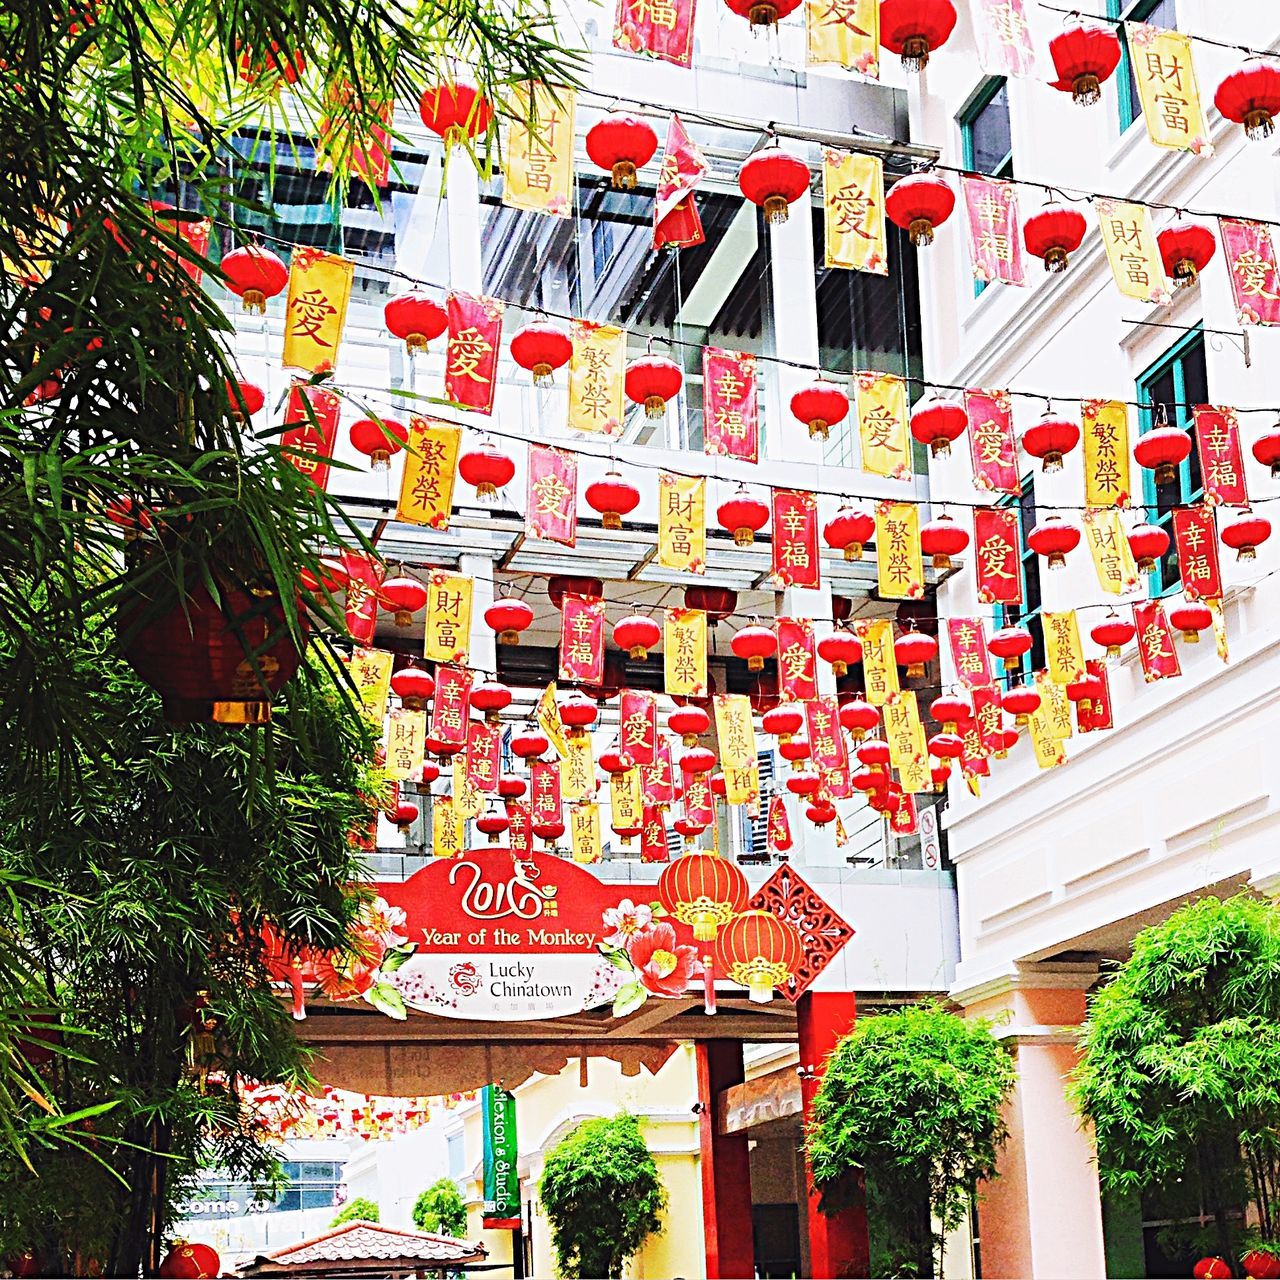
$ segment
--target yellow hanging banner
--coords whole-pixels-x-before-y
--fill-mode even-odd
[[[892,622],[887,619],[859,619],[856,623],[856,632],[863,649],[863,670],[867,700],[875,706],[884,706],[899,690],[898,668],[895,660]]]
[[[714,706],[720,763],[727,775],[729,769],[748,769],[758,761],[751,704],[748,695],[715,695]]]
[[[480,816],[484,808],[484,797],[469,777],[466,762],[466,750],[455,753],[452,766],[453,790],[452,796],[454,809],[459,819],[463,821]]]
[[[1062,741],[1073,736],[1074,732],[1070,701],[1064,685],[1054,681],[1049,671],[1037,671],[1035,675],[1035,686],[1042,699],[1041,708],[1046,711],[1050,733],[1055,739]]]
[[[1207,598],[1202,601],[1211,612],[1215,642],[1215,651],[1220,660],[1224,663],[1229,663],[1229,651],[1228,638],[1222,606],[1222,600],[1218,598]]]
[[[932,789],[927,742],[914,690],[900,691],[884,704],[882,711],[886,740],[889,748],[891,765],[898,770],[903,790],[910,793],[917,793]]]
[[[386,776],[394,780],[405,781],[418,777],[423,764],[427,723],[426,712],[421,710],[407,710],[402,708],[391,712],[388,722],[386,741]]]
[[[303,369],[313,373],[335,368],[354,278],[355,262],[315,249],[301,247],[294,250],[290,270],[284,325],[282,361],[284,366]]]
[[[611,827],[615,832],[630,829],[640,829],[643,822],[643,786],[640,768],[635,767],[610,775]]]
[[[1144,302],[1167,303],[1172,298],[1152,224],[1150,210],[1146,205],[1099,198],[1095,203],[1102,237],[1108,260],[1115,282],[1122,295]]]
[[[1097,578],[1102,589],[1109,594],[1122,595],[1138,586],[1138,570],[1118,509],[1111,508],[1088,508],[1084,514],[1084,533],[1093,561]]]
[[[1124,402],[1091,399],[1082,402],[1082,424],[1086,503],[1089,507],[1127,507],[1131,497],[1130,459],[1128,409]]]
[[[912,473],[906,389],[905,380],[895,375],[879,373],[857,373],[854,379],[856,408],[861,452],[861,469],[867,473],[895,479],[909,479]]]
[[[356,649],[347,661],[347,668],[351,679],[358,693],[366,715],[376,725],[381,725],[386,712],[394,655],[390,652],[374,649]]]
[[[538,701],[535,712],[537,723],[550,742],[559,757],[564,758],[568,752],[568,743],[559,714],[556,698],[556,684],[552,682],[547,685]]]
[[[435,798],[432,805],[432,849],[435,857],[456,857],[462,852],[464,822],[460,819],[451,796]]]
[[[613,436],[621,432],[624,412],[624,382],[627,336],[622,328],[575,319],[571,324],[572,352],[568,376],[569,388],[568,429]]]
[[[823,176],[825,267],[851,269],[887,276],[888,266],[885,224],[883,163],[878,156],[828,150],[824,153]]]
[[[503,205],[568,218],[573,213],[573,154],[576,98],[573,90],[563,87],[551,87],[541,82],[524,82],[515,86],[513,94],[516,118],[509,128],[504,173]]]
[[[574,801],[586,799],[595,793],[595,769],[591,737],[589,733],[568,740],[568,750],[561,760],[561,794],[563,800]]]
[[[572,806],[569,812],[572,858],[574,862],[586,864],[601,861],[602,850],[599,808],[595,802],[585,802]]]
[[[726,787],[726,802],[731,805],[741,805],[758,806],[760,793],[759,780],[758,761],[754,761],[746,767],[730,766],[726,765],[723,770]]]
[[[855,70],[872,79],[879,79],[879,0],[807,0],[805,11],[807,35],[807,61],[809,65],[835,65]]]
[[[1062,740],[1055,736],[1053,730],[1053,718],[1050,703],[1042,692],[1041,706],[1029,717],[1029,732],[1038,765],[1040,769],[1050,769],[1066,763],[1066,755]]]
[[[452,505],[462,428],[451,424],[414,415],[411,419],[396,515],[399,521],[441,530],[448,528]]]
[[[669,695],[697,697],[705,697],[707,692],[707,614],[701,610],[674,608],[666,610],[663,632],[665,692]]]
[[[466,665],[469,651],[473,589],[474,579],[432,570],[429,576],[424,649],[424,657],[438,662]]]
[[[1056,685],[1063,686],[1080,680],[1085,674],[1085,664],[1075,610],[1058,612],[1042,611],[1042,619],[1046,653],[1051,681]]]
[[[878,581],[880,594],[887,599],[918,599],[924,596],[924,573],[919,533],[919,508],[914,502],[879,502],[875,511],[875,534]]]
[[[706,555],[705,478],[680,476],[664,473],[659,474],[658,561],[661,567],[698,574],[705,573]]]
[[[1201,156],[1211,156],[1213,152],[1194,68],[1190,38],[1182,32],[1163,29],[1139,21],[1126,21],[1125,30],[1132,70],[1142,105],[1142,115],[1150,141],[1157,146],[1190,151]]]

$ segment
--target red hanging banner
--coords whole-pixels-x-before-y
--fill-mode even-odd
[[[684,790],[683,799],[684,817],[705,827],[713,826],[715,819],[714,798],[710,788],[707,774],[695,774],[688,777]]]
[[[984,177],[965,175],[961,181],[970,235],[970,258],[975,279],[984,282],[999,281],[1020,286],[1025,283],[1020,219],[1016,189],[1011,183]]]
[[[1003,750],[1003,711],[999,694],[995,686],[990,684],[973,688],[971,696],[974,709],[974,720],[978,729],[982,749],[984,754],[990,755]]]
[[[846,765],[830,769],[825,772],[822,779],[821,794],[830,800],[843,799],[852,799],[855,791],[851,781],[851,768],[846,755]]]
[[[758,462],[759,431],[755,355],[712,347],[703,349],[703,414],[704,454],[735,457],[754,463]]]
[[[787,489],[773,489],[772,494],[772,574],[779,585],[816,589],[820,586],[820,560],[819,556],[817,502],[813,493]]]
[[[1183,592],[1187,598],[1198,600],[1221,600],[1223,588],[1215,521],[1212,507],[1205,503],[1193,506],[1176,508],[1172,514],[1173,531]]]
[[[502,730],[500,724],[491,724],[487,721],[471,721],[468,728],[466,763],[466,774],[468,785],[478,791],[492,793],[497,791],[501,764],[501,744]]]
[[[807,702],[817,697],[815,636],[811,622],[803,619],[779,618],[777,622],[779,679],[782,700]]]
[[[664,863],[670,860],[667,840],[664,809],[661,805],[646,803],[642,811],[641,852],[641,861],[647,863]]]
[[[1023,77],[1034,76],[1036,68],[1036,54],[1022,0],[975,0],[971,11],[980,67],[988,76]]]
[[[539,826],[562,821],[561,778],[561,768],[558,760],[533,760],[530,769],[530,791],[533,822]]]
[[[1010,397],[1006,391],[969,390],[965,392],[965,406],[970,424],[968,433],[975,485],[981,490],[1015,495],[1019,493],[1020,485]]]
[[[793,847],[793,839],[784,798],[780,792],[775,792],[770,799],[767,823],[767,845],[770,852],[776,854],[784,854]]]
[[[503,304],[497,300],[450,291],[447,300],[448,340],[446,353],[445,384],[446,398],[458,407],[485,414],[492,413],[502,326]]]
[[[989,656],[987,648],[984,620],[979,617],[955,617],[947,619],[947,629],[954,669],[957,679],[970,689],[991,685],[992,680]]]
[[[376,627],[378,604],[378,591],[385,576],[385,566],[360,552],[344,550],[341,557],[342,566],[347,576],[346,597],[344,615],[348,632],[358,644],[372,644]]]
[[[648,766],[654,763],[658,737],[657,701],[653,694],[643,691],[624,689],[620,693],[619,708],[620,749],[638,766]]]
[[[613,41],[614,47],[627,52],[648,55],[686,68],[691,65],[695,16],[695,0],[617,0]]]
[[[910,835],[918,832],[918,813],[914,794],[903,792],[891,792],[890,799],[889,819],[890,829],[894,835]]]
[[[1100,659],[1087,659],[1086,664],[1087,675],[1097,681],[1100,687],[1100,696],[1079,700],[1076,704],[1077,726],[1080,732],[1108,730],[1114,727],[1109,675],[1106,662]]]
[[[514,858],[518,860],[527,859],[532,852],[532,810],[529,802],[516,799],[510,799],[504,802],[509,823],[508,836],[510,850]]]
[[[1270,228],[1262,223],[1235,219],[1219,218],[1221,238],[1229,268],[1239,324],[1280,325],[1280,270]]]
[[[1017,510],[1011,507],[977,508],[974,512],[974,554],[979,600],[985,603],[1021,604],[1023,599],[1019,541],[1019,526]]]
[[[598,685],[604,678],[604,632],[605,604],[601,598],[565,594],[561,604],[562,626],[560,649],[559,678],[566,681]]]
[[[667,805],[675,802],[677,795],[669,742],[665,737],[659,737],[656,745],[653,764],[641,766],[644,800],[646,805]]]
[[[707,164],[699,149],[692,141],[678,115],[673,112],[662,157],[654,208],[654,248],[669,246],[679,248],[703,244],[705,237],[693,193],[707,171]]]
[[[1137,633],[1138,649],[1145,679],[1148,683],[1161,679],[1181,676],[1181,669],[1173,634],[1163,604],[1159,599],[1133,605],[1134,620]]]
[[[534,537],[572,546],[576,545],[577,507],[577,462],[575,456],[558,449],[531,444],[528,453],[527,503],[526,526]]]
[[[812,764],[820,773],[826,776],[830,771],[843,770],[848,764],[848,750],[838,717],[838,703],[835,697],[813,698],[805,704],[808,735]]]
[[[322,490],[327,490],[334,444],[340,416],[340,403],[336,394],[322,386],[294,381],[291,385],[285,411],[284,428],[280,438],[280,447],[290,462]]]
[[[1198,405],[1192,409],[1206,502],[1234,505],[1248,505],[1248,496],[1238,420],[1232,408]]]
[[[468,744],[467,728],[470,709],[470,692],[474,677],[470,669],[449,664],[440,664],[436,670],[436,685],[433,701],[429,736],[440,743],[464,749]]]

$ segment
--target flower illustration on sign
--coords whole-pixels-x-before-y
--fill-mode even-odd
[[[631,936],[648,928],[653,920],[653,909],[647,905],[634,903],[629,899],[622,899],[616,907],[607,908],[603,913],[603,924],[610,933],[604,940],[604,945],[611,947],[623,947]]]
[[[692,980],[703,976],[704,970],[694,946],[678,944],[674,926],[656,918],[667,914],[660,904],[638,905],[624,898],[617,906],[606,909],[602,916],[603,925],[612,933],[597,947],[608,962],[628,976],[614,996],[612,1008],[613,1017],[623,1017],[635,1011],[652,995],[664,998],[676,998],[683,994]]]

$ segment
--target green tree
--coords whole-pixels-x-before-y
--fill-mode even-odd
[[[468,1227],[468,1219],[466,1207],[455,1181],[449,1178],[441,1178],[430,1187],[422,1191],[415,1202],[412,1212],[412,1218],[416,1226],[422,1231],[442,1233],[459,1238],[465,1238]]]
[[[380,1207],[375,1201],[362,1197],[357,1197],[342,1207],[332,1220],[331,1227],[336,1227],[352,1221],[364,1221],[376,1223],[380,1221]]]
[[[1138,933],[1130,956],[1090,999],[1073,1090],[1078,1107],[1094,1126],[1103,1185],[1122,1190],[1186,1187],[1214,1216],[1213,1250],[1229,1258],[1238,1244],[1236,1211],[1248,1200],[1256,1205],[1263,1239],[1276,1240],[1280,1195],[1280,912],[1273,903],[1245,894],[1223,900],[1210,896],[1180,908],[1163,922]]]
[[[667,1192],[634,1117],[624,1113],[614,1117],[586,1120],[577,1125],[547,1155],[538,1193],[551,1227],[558,1272],[566,1280],[619,1275],[623,1266],[661,1226],[661,1216],[667,1204]]]
[[[977,1182],[995,1177],[998,1151],[1006,1135],[1001,1109],[1015,1079],[1012,1059],[984,1021],[959,1016],[929,1003],[861,1019],[828,1058],[805,1141],[822,1212],[833,1213],[845,1208],[865,1177],[869,1208],[889,1239],[889,1254],[883,1266],[893,1274],[931,1275],[946,1233],[959,1226],[973,1202]]]

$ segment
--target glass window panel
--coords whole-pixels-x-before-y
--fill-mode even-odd
[[[990,101],[976,112],[969,124],[972,152],[972,167],[978,172],[994,176],[1006,176],[1013,171],[1009,160],[1012,151],[1011,128],[1007,84],[1002,82]]]

